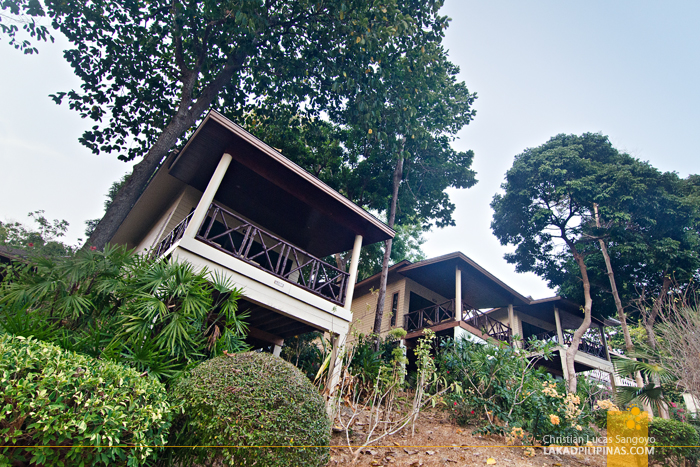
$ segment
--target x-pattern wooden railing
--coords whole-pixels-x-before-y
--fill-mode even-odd
[[[427,327],[433,326],[441,322],[447,321],[454,318],[454,300],[449,300],[442,303],[429,306],[409,313],[404,316],[404,329],[409,332]]]
[[[582,337],[579,344],[578,350],[583,352],[600,358],[607,361],[607,356],[604,348],[602,344],[597,343],[584,337]],[[567,332],[563,334],[564,343],[567,347],[571,345],[573,337],[572,333]]]
[[[462,310],[462,320],[481,331],[483,333],[493,338],[503,342],[511,343],[512,337],[512,330],[509,326],[474,308],[463,301]]]
[[[158,245],[156,248],[151,251],[151,256],[155,258],[159,257],[166,253],[169,248],[179,240],[182,238],[191,218],[193,213],[191,213],[183,219]]]
[[[348,274],[254,225],[213,202],[203,225],[206,229],[200,229],[197,239],[211,246],[258,267],[274,275],[323,297],[339,305],[343,305],[347,286]]]

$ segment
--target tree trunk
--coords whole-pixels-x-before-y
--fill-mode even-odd
[[[634,345],[633,345],[626,320],[626,315],[623,308],[616,285],[610,259],[605,241],[601,238],[598,239],[605,262],[612,293],[620,322],[625,342],[625,347],[628,354],[634,353]],[[635,381],[638,387],[643,387],[644,385],[641,374],[638,370],[635,374]],[[600,222],[598,212],[598,205],[594,204],[596,226],[600,229]],[[648,402],[643,404],[644,410],[648,413],[652,413],[651,406]],[[634,361],[637,359],[633,357]]]
[[[217,76],[204,86],[197,98],[193,100],[193,93],[199,73],[198,69],[188,70],[183,62],[178,64],[182,73],[181,84],[181,97],[175,114],[163,130],[156,141],[139,163],[135,165],[132,174],[118,192],[113,201],[89,238],[83,246],[83,250],[92,245],[101,251],[112,238],[145,188],[151,177],[161,162],[185,131],[194,125],[199,117],[206,111],[224,86],[230,82],[233,76],[241,67],[247,55],[245,51],[238,50],[229,57],[224,67],[218,72]],[[258,42],[253,41],[253,47]]]
[[[574,245],[567,241],[568,246],[572,252],[580,270],[583,283],[584,295],[584,319],[581,325],[575,332],[573,336],[572,341],[569,347],[566,351],[566,361],[568,377],[567,386],[568,393],[576,393],[577,386],[577,382],[574,364],[575,355],[576,355],[580,341],[584,333],[589,329],[591,322],[592,299],[590,292],[590,283],[587,272],[587,268],[585,264],[583,256],[577,251]]]
[[[132,173],[124,185],[118,192],[110,206],[83,247],[93,246],[100,250],[110,241],[136,201],[137,201],[154,172],[168,152],[176,143],[180,135],[196,122],[196,117],[190,115],[189,118],[174,118],[165,129],[156,142],[140,162],[134,166]]]
[[[382,264],[382,269],[380,279],[380,287],[379,287],[373,331],[378,337],[381,331],[388,273],[389,261],[391,255],[392,243],[392,239],[385,240],[385,251]],[[387,224],[391,229],[394,225],[397,207],[399,186],[403,175],[403,162],[404,164],[403,151],[404,139],[401,144],[399,154],[393,175],[392,184],[392,195],[389,214]],[[379,339],[377,336],[376,345],[378,351]]]
[[[647,317],[645,317],[644,323],[647,334],[648,344],[656,351],[657,344],[654,326],[656,319],[660,315],[661,308],[670,288],[672,281],[667,275],[664,275],[662,289],[652,305],[652,313]],[[669,419],[670,417],[667,405],[661,400],[658,405],[659,409],[659,416],[664,419]],[[658,375],[654,375],[652,380],[657,387],[661,385]]]

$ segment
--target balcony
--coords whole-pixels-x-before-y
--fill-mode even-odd
[[[579,344],[578,351],[606,360],[608,359],[605,349],[603,345],[585,337],[582,337]],[[563,335],[564,345],[569,346],[571,345],[573,337],[573,333],[564,333]]]
[[[262,229],[216,203],[211,203],[206,218],[197,231],[196,239],[216,249],[265,271],[279,278],[343,307],[349,274]],[[159,244],[153,251],[153,256],[162,256],[182,237],[191,218],[191,213],[173,229]]]
[[[429,328],[443,322],[454,321],[454,300],[448,300],[448,301],[410,312],[404,316],[404,329],[409,332],[425,328]],[[463,302],[462,309],[462,321],[481,331],[482,333],[500,341],[509,343],[511,342],[512,334],[510,327],[471,307],[467,304]]]
[[[585,337],[582,337],[580,341],[578,349],[579,351],[607,361],[607,356],[603,345]],[[526,338],[526,345],[531,340],[544,341],[548,342],[559,343],[559,340],[555,330],[532,335]],[[566,332],[563,334],[564,346],[570,346],[573,338],[573,334]]]
[[[470,307],[466,304],[463,304],[462,313],[462,320],[468,324],[495,339],[510,344],[512,340],[512,330],[509,326],[495,319],[490,316]]]

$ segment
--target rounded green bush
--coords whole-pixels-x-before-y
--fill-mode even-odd
[[[175,455],[184,465],[195,461],[218,462],[223,461],[224,465],[249,466],[288,466],[292,465],[315,466],[325,465],[329,459],[330,425],[323,399],[305,375],[294,366],[278,357],[263,353],[249,352],[223,356],[201,363],[173,387],[173,396],[182,403],[185,412],[176,423],[171,444],[182,446],[202,446],[202,448],[181,448]]]
[[[114,363],[98,360],[61,349],[57,346],[29,338],[0,334],[0,391],[2,407],[0,414],[0,465],[141,465],[152,454],[154,445],[163,445],[166,441],[171,419],[171,408],[167,401],[164,385],[149,377],[142,377],[137,371]]]

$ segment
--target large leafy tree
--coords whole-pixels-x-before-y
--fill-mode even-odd
[[[141,159],[87,242],[98,247],[104,246],[128,212],[159,163],[206,111],[212,107],[235,109],[240,113],[257,106],[264,101],[287,104],[309,112],[347,98],[336,84],[343,81],[346,91],[357,92],[356,84],[377,53],[393,38],[417,32],[414,18],[432,11],[436,2],[415,3],[416,9],[407,14],[398,9],[396,1],[340,0],[282,2],[274,0],[215,1],[211,0],[174,1],[100,0],[48,0],[36,15],[50,16],[53,27],[61,31],[74,46],[63,54],[83,83],[80,89],[56,93],[53,98],[59,103],[67,100],[72,108],[97,123],[81,137],[81,142],[96,153],[116,151],[123,160]],[[34,0],[17,0],[22,6],[34,5]]]
[[[452,214],[454,207],[445,191],[447,187],[468,188],[476,183],[475,172],[470,169],[474,153],[455,151],[450,144],[455,134],[473,119],[475,112],[472,107],[476,95],[469,92],[465,84],[456,80],[459,69],[448,60],[441,42],[449,19],[438,14],[436,7],[430,14],[417,16],[418,23],[415,34],[393,37],[389,44],[372,57],[372,65],[365,70],[362,88],[372,91],[358,94],[341,108],[333,107],[330,113],[332,119],[348,127],[350,131],[348,143],[352,162],[356,162],[355,175],[348,186],[348,197],[387,215],[387,224],[392,228],[397,224],[422,224],[426,229],[433,225],[442,226],[453,225]],[[385,242],[379,293],[375,315],[374,332],[379,334],[382,321],[388,266],[391,259],[393,240]],[[421,2],[404,2],[403,8],[414,11]]]
[[[540,147],[528,149],[516,157],[513,166],[506,174],[506,181],[502,186],[506,193],[496,195],[491,205],[494,210],[492,229],[501,243],[515,245],[515,252],[505,255],[508,262],[515,263],[518,271],[531,271],[548,280],[553,285],[560,285],[561,271],[573,262],[578,268],[578,279],[583,292],[584,314],[582,324],[575,332],[566,354],[566,363],[569,375],[568,388],[571,393],[576,391],[574,360],[581,338],[590,326],[592,309],[591,285],[585,258],[596,250],[596,237],[590,235],[591,226],[595,224],[595,205],[622,195],[622,186],[615,177],[631,159],[615,150],[605,136],[587,133],[581,136],[559,134]]]

